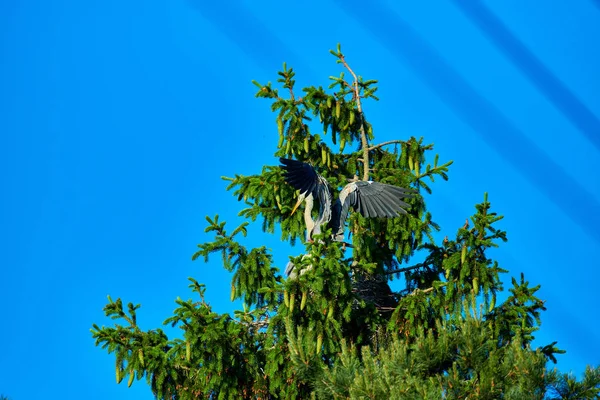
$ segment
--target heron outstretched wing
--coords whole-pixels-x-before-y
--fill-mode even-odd
[[[348,195],[342,204],[342,212],[348,212],[350,207],[352,207],[366,217],[386,217],[390,218],[399,216],[401,214],[407,214],[406,208],[411,206],[400,199],[412,197],[411,191],[392,185],[376,182],[369,182],[359,181],[348,184],[347,186],[355,185],[354,190],[350,190]]]
[[[285,171],[284,176],[286,182],[296,189],[300,191],[300,195],[298,201],[292,210],[292,215],[304,199],[307,202],[304,215],[307,232],[307,240],[311,239],[313,233],[317,234],[321,232],[321,225],[328,224],[331,219],[332,213],[332,198],[327,180],[318,174],[310,164],[290,159],[280,158],[281,168]],[[313,221],[311,214],[313,205],[312,201],[314,197],[319,201],[319,216]]]
[[[300,194],[303,195],[312,193],[320,182],[318,174],[310,164],[290,159],[280,158],[280,162],[282,163],[281,168],[285,171],[284,175],[285,181],[297,190],[300,190]]]
[[[339,222],[336,220],[336,240],[342,240],[345,221],[351,208],[359,212],[365,217],[369,218],[376,217],[382,217],[391,218],[396,217],[402,214],[407,214],[406,209],[411,206],[402,200],[404,198],[413,197],[414,190],[401,188],[397,186],[376,182],[370,182],[360,181],[353,182],[345,186],[340,194],[339,201],[340,201]]]

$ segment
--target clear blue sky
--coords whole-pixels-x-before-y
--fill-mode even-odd
[[[158,327],[172,312],[177,295],[188,299],[187,276],[193,276],[208,285],[209,301],[221,312],[229,311],[229,278],[216,261],[207,265],[189,260],[196,244],[206,239],[204,216],[218,213],[234,226],[241,205],[225,190],[221,175],[258,173],[264,164],[275,164],[276,126],[267,102],[255,99],[251,80],[274,81],[283,61],[297,69],[299,85],[323,85],[341,71],[327,51],[340,41],[351,65],[364,77],[380,79],[380,102],[364,105],[379,141],[418,136],[434,143],[443,160],[454,159],[449,182],[436,182],[429,206],[446,233],[452,236],[487,190],[494,209],[506,217],[501,224],[510,240],[493,254],[514,277],[523,271],[531,282],[543,284],[539,295],[548,301],[538,345],[555,340],[569,353],[559,357],[559,368],[580,373],[586,363],[600,364],[599,262],[600,242],[600,78],[600,3],[593,0],[558,1],[508,0],[482,2],[467,0],[397,2],[307,1],[286,9],[279,1],[229,2],[229,8],[201,0],[141,1],[42,1],[3,1],[0,7],[0,235],[0,317],[0,392],[15,400],[49,398],[74,399],[151,399],[149,388],[141,381],[129,389],[114,382],[114,358],[94,346],[89,330],[92,323],[111,324],[101,313],[108,294],[142,304],[138,319],[145,329]],[[277,239],[252,231],[247,245],[271,243],[280,266],[288,257]]]

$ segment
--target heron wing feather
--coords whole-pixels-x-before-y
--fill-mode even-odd
[[[300,190],[301,194],[312,193],[316,188],[319,183],[319,176],[311,165],[306,163],[290,159],[280,158],[282,164],[281,168],[285,170],[284,177],[286,182],[296,189]]]
[[[385,217],[396,216],[401,213],[406,214],[405,208],[409,208],[409,204],[399,199],[412,196],[408,190],[391,185],[375,182],[356,182],[356,196],[359,200],[361,206],[355,208],[366,217]]]

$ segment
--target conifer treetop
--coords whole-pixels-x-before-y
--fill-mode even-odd
[[[231,301],[241,300],[242,310],[221,314],[214,312],[205,298],[205,285],[189,277],[193,299],[176,298],[176,308],[163,324],[179,328],[180,334],[170,338],[161,328],[142,330],[138,324],[140,305],[109,297],[104,312],[116,323],[112,326],[93,325],[92,334],[96,344],[114,356],[116,383],[145,379],[158,399],[289,399],[306,398],[489,399],[600,398],[600,368],[589,367],[581,380],[545,366],[563,352],[555,342],[533,349],[534,333],[539,330],[544,303],[537,295],[540,285],[531,285],[522,274],[511,282],[508,298],[498,305],[498,294],[504,290],[501,278],[507,271],[488,253],[508,239],[500,226],[503,217],[493,211],[486,192],[470,218],[453,234],[445,230],[442,243],[435,242],[441,229],[425,205],[437,177],[447,181],[450,161],[440,163],[438,155],[430,156],[433,146],[420,138],[408,137],[374,144],[374,129],[362,108],[367,99],[377,100],[377,80],[363,80],[350,66],[339,45],[332,54],[345,70],[331,80],[328,90],[313,85],[302,89],[302,97],[295,94],[295,72],[284,64],[277,81],[281,88],[256,82],[257,97],[270,100],[275,123],[274,157],[256,175],[225,177],[229,189],[243,206],[239,214],[246,221],[232,229],[216,215],[206,218],[206,232],[213,237],[200,245],[191,259],[205,262],[216,259],[231,275]],[[367,218],[352,212],[346,222],[352,249],[330,239],[332,229],[325,229],[310,241],[305,241],[303,216],[292,212],[298,192],[286,182],[283,169],[271,164],[280,157],[291,158],[313,165],[336,193],[352,179],[372,180],[416,191],[420,195],[405,199],[410,206],[406,215],[390,218]],[[280,239],[294,246],[289,260],[303,272],[294,279],[285,279],[268,245],[250,248],[244,244],[249,224],[258,223],[266,233],[280,232]],[[403,284],[390,285],[396,279]]]

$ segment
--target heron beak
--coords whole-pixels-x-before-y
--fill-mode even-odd
[[[302,202],[303,201],[303,197],[301,197],[303,196],[299,197],[297,202],[293,208],[291,213],[290,216],[294,214],[297,209]]]

